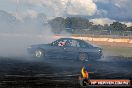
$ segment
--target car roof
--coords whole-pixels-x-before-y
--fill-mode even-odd
[[[69,40],[75,40],[81,43],[82,42],[92,45],[91,43],[85,41],[80,39],[68,38],[61,38],[57,40],[66,40],[64,39]]]
[[[79,42],[86,42],[84,40],[71,38],[61,38],[57,40],[66,40],[64,39],[69,40],[75,40]]]

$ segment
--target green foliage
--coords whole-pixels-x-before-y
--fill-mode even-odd
[[[58,17],[50,21],[49,22],[50,26],[51,24],[52,30],[53,32],[58,34],[62,32],[60,31],[63,31],[65,27],[65,19],[61,17]]]
[[[127,26],[126,25],[119,22],[112,22],[114,23],[110,24],[111,29],[113,30],[122,31],[126,30]]]
[[[62,32],[60,31],[66,31],[70,32],[74,34],[87,34],[102,35],[126,35],[130,34],[131,36],[132,30],[132,26],[130,27],[126,27],[128,26],[119,22],[114,22],[111,24],[110,25],[106,24],[104,26],[102,25],[95,25],[86,18],[82,17],[70,17],[64,18],[60,17],[56,17],[56,18],[51,20],[49,23],[51,25],[53,32],[58,34]]]

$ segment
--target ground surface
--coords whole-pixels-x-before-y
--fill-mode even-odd
[[[0,88],[47,88],[79,88],[80,86],[78,82],[78,76],[80,75],[80,71],[83,66],[90,72],[90,78],[93,79],[132,79],[132,59],[128,59],[124,57],[114,57],[110,56],[112,57],[106,57],[97,61],[89,61],[84,63],[76,61],[68,61],[60,60],[56,62],[54,61],[45,61],[41,60],[41,61],[34,59],[26,57],[19,57],[15,58],[11,57],[6,58],[2,57],[0,59]]]
[[[108,56],[121,56],[128,57],[132,57],[132,44],[124,43],[116,43],[102,42],[89,42],[95,45],[97,45],[103,48],[104,54]]]

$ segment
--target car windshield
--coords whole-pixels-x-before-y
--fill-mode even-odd
[[[58,40],[54,41],[51,43],[51,46],[57,46],[58,44]]]
[[[80,40],[80,47],[84,47],[82,48],[89,47],[93,47],[93,45],[85,41]]]

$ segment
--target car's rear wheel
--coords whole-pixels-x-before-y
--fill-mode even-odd
[[[34,52],[34,56],[37,58],[42,58],[46,55],[45,54],[43,49],[38,49]]]
[[[88,54],[86,53],[80,53],[79,56],[79,60],[84,61],[88,61]]]

